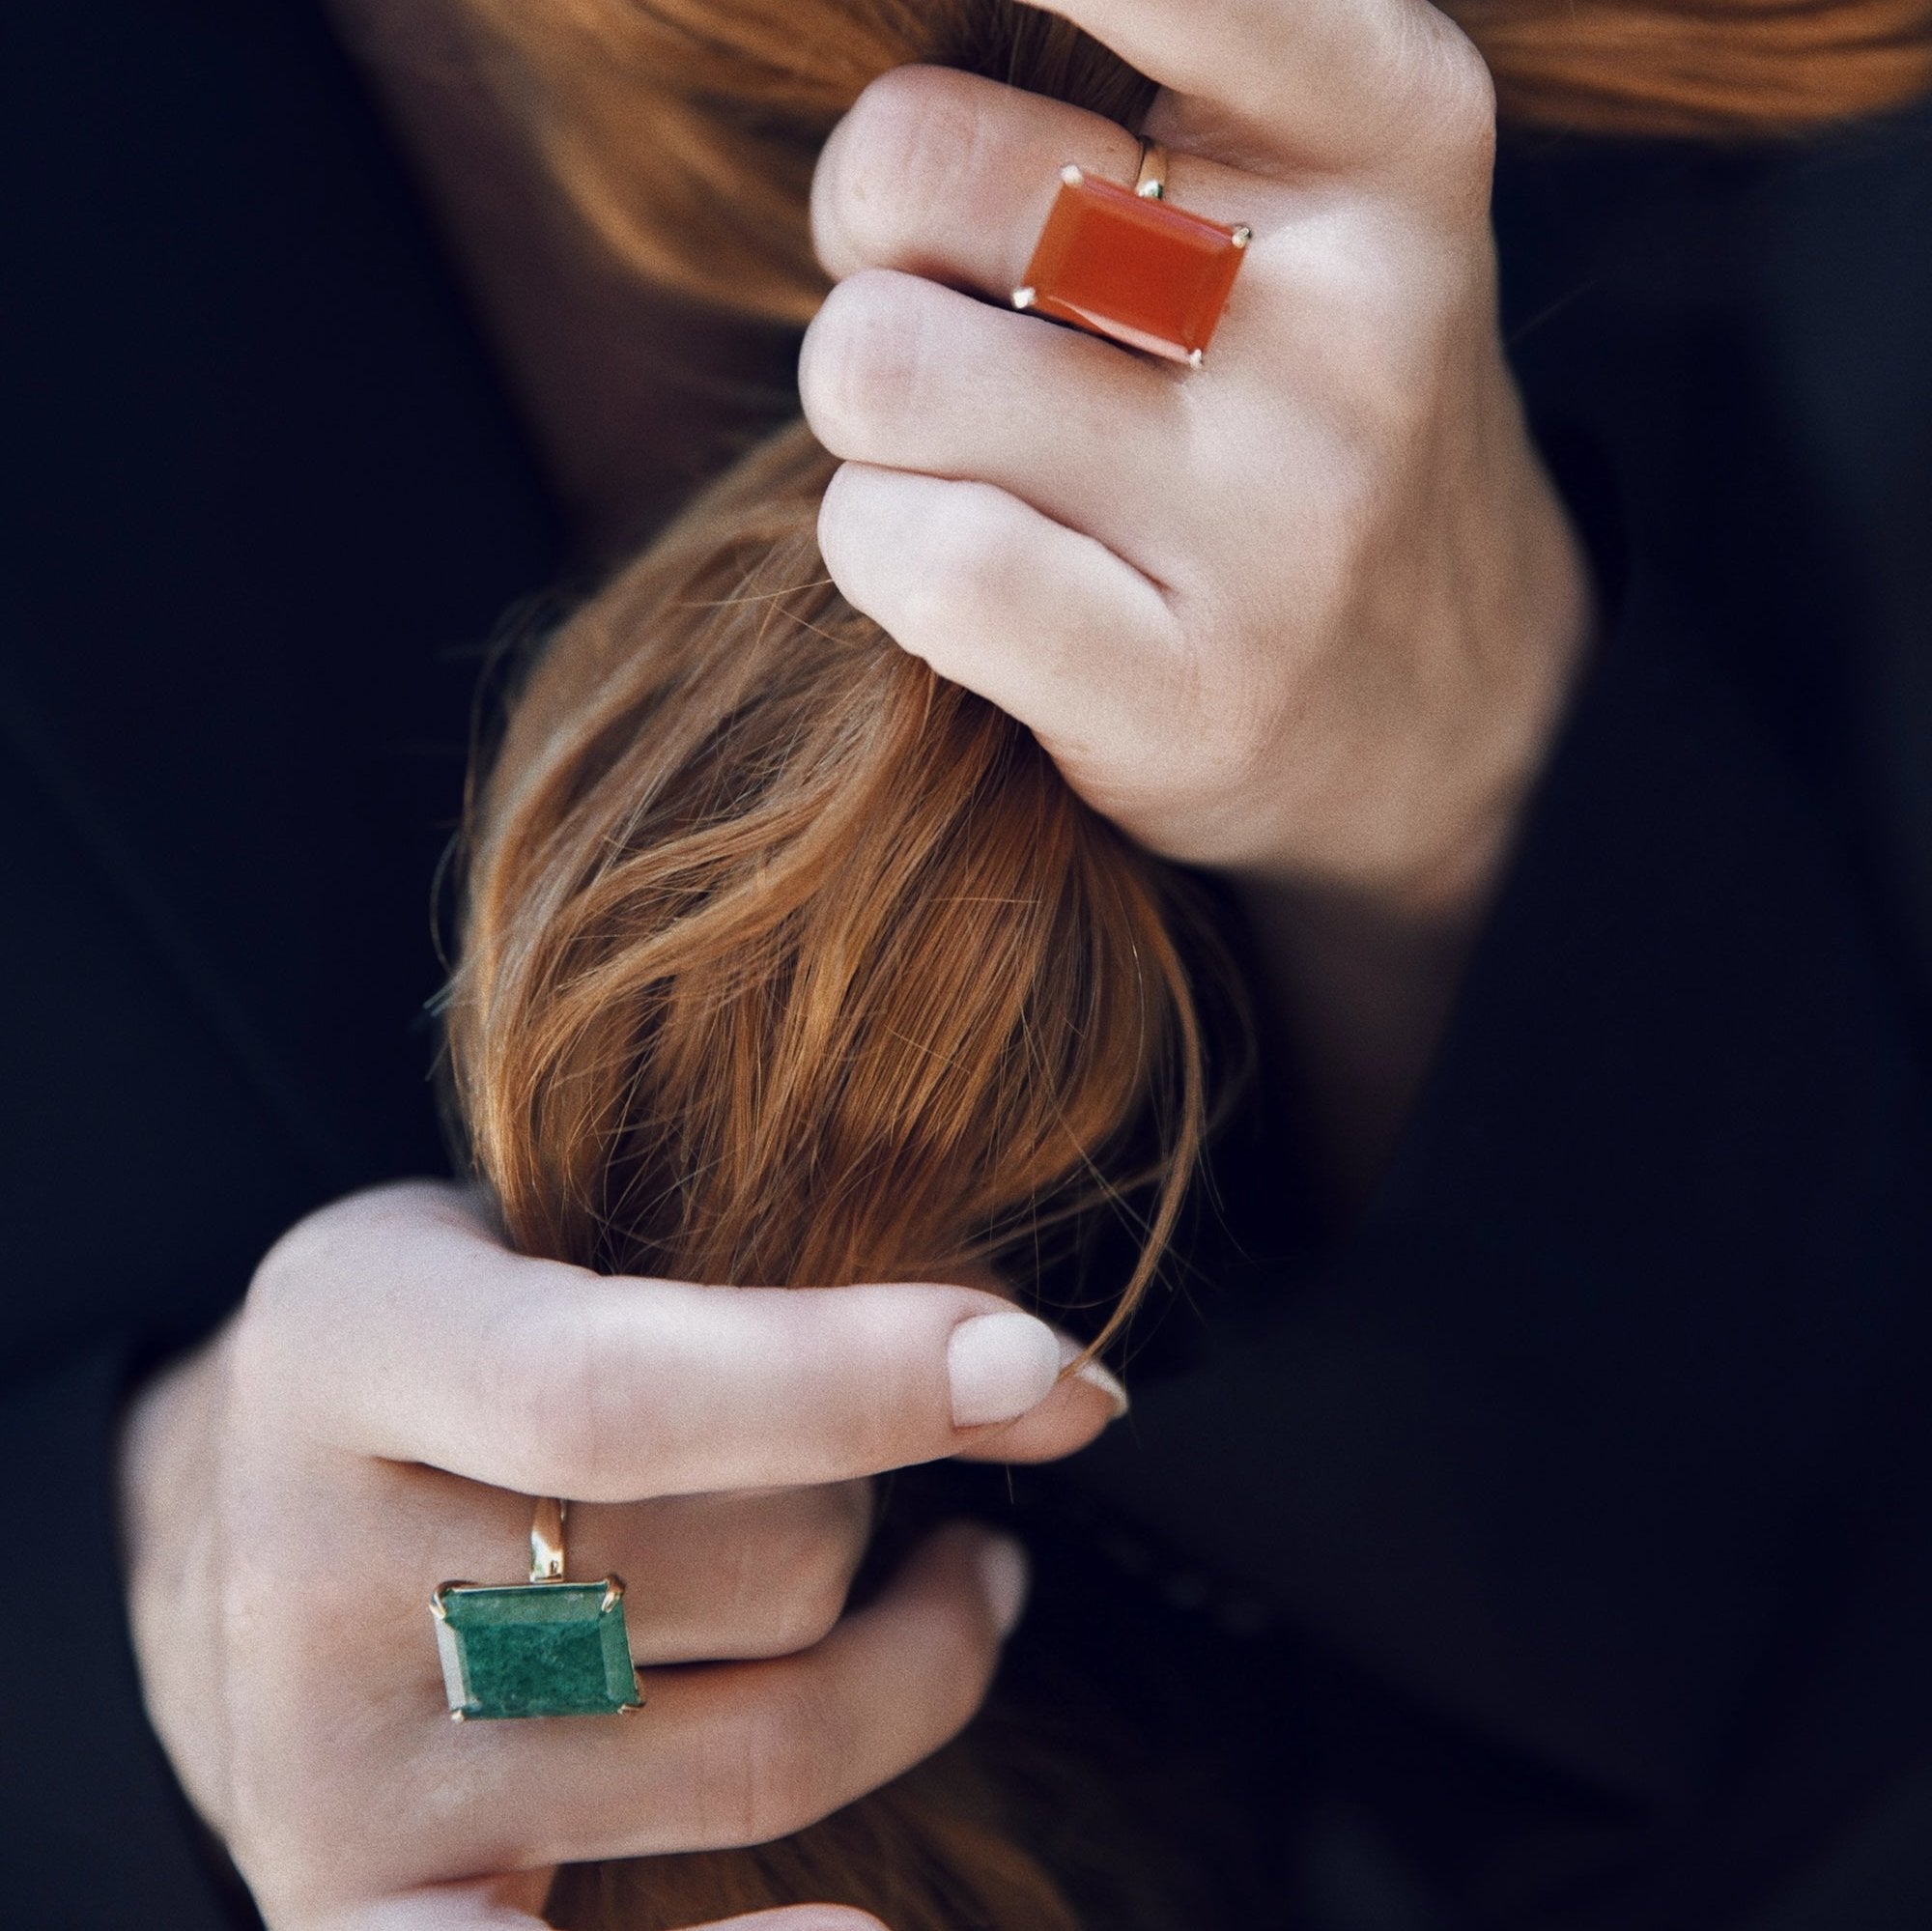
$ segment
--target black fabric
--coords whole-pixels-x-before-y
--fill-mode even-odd
[[[293,1218],[350,1185],[441,1165],[422,1003],[437,987],[430,881],[459,804],[471,701],[485,646],[504,613],[556,572],[551,517],[487,363],[357,82],[310,9],[212,0],[107,0],[82,8],[9,8],[0,30],[0,139],[6,143],[0,540],[0,1142],[5,1148],[0,1397],[17,1579],[0,1594],[0,1922],[26,1927],[215,1927],[234,1910],[145,1729],[121,1616],[106,1466],[114,1404],[128,1375],[208,1326],[240,1295],[262,1250]]]
[[[1932,1431],[1921,1392],[1932,1356],[1932,1088],[1927,1056],[1924,666],[1932,649],[1932,124],[1920,116],[1815,151],[1737,156],[1568,143],[1506,152],[1497,193],[1511,339],[1534,414],[1580,504],[1607,580],[1606,633],[1470,970],[1429,1086],[1370,1212],[1345,1238],[1266,1252],[1150,1351],[1185,1358],[1186,1372],[1138,1381],[1136,1413],[1069,1472],[1163,1539],[1168,1566],[1234,1581],[1265,1600],[1271,1636],[1303,1656],[1301,1722],[1324,1803],[1281,1825],[1311,1921],[1322,1925],[1699,1926],[1932,1920],[1925,1775],[1932,1749],[1932,1541],[1925,1519]]]
[[[1136,1373],[1136,1414],[1035,1519],[1082,1556],[1041,1626],[1079,1629],[1081,1584],[1173,1645],[1212,1650],[1254,1707],[1201,1710],[1245,1763],[1284,1890],[1247,1921],[1362,1931],[1443,1926],[1874,1928],[1932,1922],[1932,1739],[1927,1424],[1932,889],[1932,143],[1911,118],[1819,144],[1734,156],[1550,141],[1507,150],[1497,190],[1510,339],[1538,424],[1599,550],[1613,612],[1411,1128],[1364,1226],[1269,1248],[1166,1320]],[[506,611],[555,574],[550,513],[435,244],[350,71],[306,8],[223,0],[106,0],[10,12],[0,37],[10,298],[0,309],[10,400],[0,449],[0,801],[5,812],[0,1027],[7,1283],[0,1308],[0,1448],[47,1542],[55,1596],[10,1589],[0,1629],[0,1919],[214,1931],[242,1917],[139,1715],[113,1562],[108,1429],[125,1378],[217,1320],[276,1231],[331,1193],[440,1158],[427,1087],[430,878],[454,810],[481,647]]]

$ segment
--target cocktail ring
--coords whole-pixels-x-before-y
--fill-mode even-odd
[[[1090,176],[1070,163],[1061,171],[1061,185],[1029,263],[1024,281],[1012,294],[1013,306],[1067,323],[1147,353],[1199,366],[1220,318],[1252,233],[1246,225],[1227,227],[1173,206],[1166,199],[1167,153],[1158,143],[1143,138],[1133,188]]]
[[[528,1584],[483,1586],[465,1581],[444,1582],[434,1591],[431,1602],[450,1715],[455,1719],[624,1714],[642,1706],[639,1676],[631,1661],[623,1605],[624,1582],[613,1574],[589,1584],[565,1581],[564,1501],[545,1498],[534,1503]]]

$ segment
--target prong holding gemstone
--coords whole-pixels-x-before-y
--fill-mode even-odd
[[[1031,307],[1035,299],[1036,292],[1032,286],[1024,286],[1014,289],[1011,298],[1014,309],[1023,311]]]
[[[1186,357],[1189,368],[1198,369],[1203,365],[1204,357],[1204,351],[1196,347]]]
[[[1233,245],[1238,248],[1246,248],[1252,238],[1252,230],[1247,224],[1238,225],[1233,230],[1232,237]]]
[[[452,1709],[449,1713],[450,1719],[454,1722],[462,1723],[469,1721],[469,1712],[465,1709]]]
[[[600,1614],[607,1614],[624,1598],[625,1586],[620,1577],[611,1574],[604,1578],[604,1593],[600,1606]]]
[[[1066,164],[1060,172],[1060,180],[1068,187],[1079,187],[1084,180],[1084,173],[1077,164]]]

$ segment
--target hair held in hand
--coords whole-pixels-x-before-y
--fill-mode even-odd
[[[1117,1316],[1139,1294],[1168,1235],[1204,1130],[1205,1059],[1179,935],[1189,923],[1184,884],[1075,799],[1027,730],[898,650],[826,583],[812,534],[831,462],[798,427],[738,467],[553,638],[521,696],[476,818],[464,951],[449,1011],[452,1073],[474,1158],[519,1248],[609,1270],[776,1286],[938,1276],[1019,1250],[1027,1266],[1104,1212],[1132,1216],[1143,1257],[1119,1296]],[[1073,1926],[1054,1882],[1002,1829],[1001,1778],[960,1750],[776,1847],[566,1871],[552,1909],[567,1925],[666,1931],[766,1905],[831,1899],[867,1906],[898,1931]]]
[[[1027,731],[900,651],[827,584],[812,534],[832,463],[796,425],[748,455],[553,637],[526,681],[473,818],[465,943],[448,1013],[453,1083],[475,1162],[521,1248],[600,1268],[768,1286],[909,1277],[1070,1241],[1109,1211],[1130,1216],[1143,1255],[1116,1313],[1141,1292],[1170,1233],[1206,1128],[1209,1077],[1188,961],[1209,955],[1186,884],[1075,800]],[[616,258],[668,289],[760,320],[803,321],[824,291],[807,238],[810,173],[823,138],[870,79],[911,60],[966,67],[1136,126],[1152,90],[1065,21],[990,0],[470,0],[494,35],[501,87],[533,126],[563,186]],[[1892,106],[1932,85],[1932,7],[1924,0],[1850,0],[1805,8],[1756,0],[1465,0],[1450,9],[1492,62],[1505,115],[1599,130],[1723,133],[1800,128]],[[896,1931],[1072,1931],[1065,1888],[1009,1828],[1003,1765],[957,1751],[780,1845],[566,1871],[552,1906],[560,1922],[611,1931],[661,1931],[789,1901],[837,1900],[870,1908]]]
[[[1164,1236],[1199,1139],[1204,1082],[1190,994],[1173,932],[1177,881],[1074,799],[1027,731],[895,648],[826,583],[810,534],[832,462],[797,428],[745,462],[554,638],[523,696],[489,790],[470,884],[469,921],[451,1030],[459,1093],[477,1160],[520,1246],[605,1269],[758,1285],[834,1284],[957,1269],[1151,1187],[1149,1261]]]
[[[742,314],[804,323],[826,286],[810,251],[806,217],[811,169],[822,141],[870,79],[909,61],[955,66],[1065,99],[1135,127],[1151,92],[1140,77],[1059,19],[1007,0],[556,0],[538,8],[513,0],[467,0],[503,50],[501,88],[531,125],[569,197],[615,258],[662,284]],[[1470,37],[1492,70],[1504,123],[1611,134],[1729,137],[1786,134],[1893,109],[1932,91],[1932,0],[1449,0],[1443,9]]]

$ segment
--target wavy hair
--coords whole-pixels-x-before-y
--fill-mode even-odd
[[[1208,1121],[1210,1081],[1197,989],[1213,949],[1188,886],[1075,800],[1028,732],[903,653],[827,584],[812,532],[832,463],[796,424],[743,460],[557,632],[529,673],[472,816],[465,940],[448,1009],[454,1093],[475,1164],[520,1247],[607,1269],[775,1285],[900,1276],[1021,1253],[1028,1272],[1043,1232],[1071,1243],[1110,1210],[1131,1216],[1142,1254],[1112,1318],[1143,1292],[1171,1231]],[[810,171],[825,135],[870,79],[912,60],[975,69],[1135,126],[1152,93],[1146,80],[1060,19],[999,0],[469,0],[499,53],[495,78],[614,257],[663,287],[753,320],[803,322],[824,293],[806,223]],[[1504,115],[1529,125],[1709,136],[1788,132],[1894,106],[1932,86],[1931,0],[1458,0],[1450,10],[1492,63]],[[1076,1931],[1061,1877],[1021,1847],[1000,1764],[957,1750],[781,1845],[566,1871],[551,1903],[558,1921],[607,1931],[664,1931],[725,1914],[815,1897],[868,1907],[899,1931]]]
[[[826,283],[811,255],[806,215],[811,168],[826,136],[869,80],[909,61],[957,66],[1064,98],[1133,127],[1152,94],[1142,78],[1064,21],[1010,0],[467,0],[504,55],[495,77],[514,111],[529,125],[571,200],[616,259],[658,284],[743,315],[801,325],[814,312]],[[1932,0],[1449,0],[1445,7],[1491,66],[1505,124],[1625,135],[1682,135],[1715,139],[1788,135],[1898,107],[1932,90]]]

